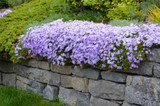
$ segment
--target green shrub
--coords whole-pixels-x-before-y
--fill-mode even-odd
[[[96,11],[86,10],[79,12],[78,8],[68,3],[67,3],[63,0],[33,0],[32,2],[26,3],[23,4],[13,8],[13,12],[6,15],[2,18],[0,20],[0,54],[3,54],[12,56],[11,60],[13,60],[15,59],[14,54],[14,50],[15,46],[17,43],[20,35],[22,35],[26,28],[28,24],[31,24],[37,22],[37,24],[47,23],[60,18],[64,18],[64,20],[72,20],[76,19],[83,20],[87,20],[91,21],[92,20],[98,22],[102,20],[102,16],[97,12]]]
[[[26,2],[30,2],[32,0],[10,0],[9,5],[13,7],[24,3]]]
[[[154,4],[154,8],[149,11],[148,15],[152,21],[156,22],[160,24],[160,8],[159,8],[155,5]]]
[[[9,5],[9,0],[0,0],[0,8],[8,7]]]
[[[96,10],[101,12],[105,18],[107,16],[111,20],[116,18],[117,19],[134,19],[140,16],[141,16],[140,5],[140,4],[142,0],[66,0],[77,6],[80,8],[84,6],[86,7],[90,7],[92,10]]]
[[[142,13],[146,15],[150,9],[152,9],[154,6],[152,5],[156,5],[158,7],[160,7],[160,1],[158,0],[143,0],[143,1],[140,7],[141,7],[142,11]]]
[[[136,19],[141,16],[141,12],[139,7],[139,3],[135,2],[131,3],[127,3],[129,4],[125,3],[118,3],[118,5],[110,9],[107,10],[109,10],[107,16],[108,18],[112,20],[115,19],[128,19],[126,20]]]
[[[142,15],[142,19],[146,21],[149,21],[147,20],[146,20],[148,12],[149,12],[149,10],[154,8],[153,4],[154,5],[157,5],[155,6],[160,7],[160,1],[158,0],[143,0],[143,1],[140,6],[141,7]]]
[[[110,20],[109,25],[116,26],[129,26],[131,23],[139,25],[141,24],[145,24],[142,22],[137,21],[139,20],[124,20],[116,19],[118,20],[115,19],[111,21]]]

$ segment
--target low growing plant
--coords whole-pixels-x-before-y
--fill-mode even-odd
[[[147,60],[146,54],[151,54],[150,48],[154,45],[160,45],[160,26],[153,24],[147,24],[149,25],[144,24],[139,26],[133,24],[129,26],[122,27],[118,26],[113,26],[100,23],[96,23],[85,21],[80,21],[76,20],[74,21],[64,22],[61,20],[57,20],[40,26],[29,28],[26,34],[22,40],[19,46],[17,45],[15,52],[16,56],[20,59],[24,59],[39,56],[43,57],[47,59],[52,60],[53,64],[64,65],[67,63],[71,63],[77,66],[82,67],[86,65],[90,65],[94,67],[101,67],[105,69],[118,69],[125,70],[134,68],[138,68],[139,63],[143,60]]]
[[[155,5],[154,4],[154,8],[149,11],[148,15],[152,21],[156,22],[160,24],[160,8],[159,8]]]
[[[6,15],[2,18],[0,18],[0,54],[11,56],[11,60],[13,60],[15,59],[14,54],[15,45],[16,45],[21,34],[22,35],[24,33],[25,29],[28,25],[36,22],[41,23],[51,22],[52,21],[60,18],[64,18],[64,20],[70,20],[74,19],[87,20],[92,21],[90,20],[99,21],[101,20],[101,17],[97,12],[93,11],[89,11],[87,10],[79,12],[76,7],[75,7],[71,4],[67,3],[63,0],[33,0],[32,2],[26,3],[23,4],[13,8],[12,10],[13,12]]]
[[[48,101],[43,100],[41,96],[36,93],[28,91],[23,90],[21,89],[17,89],[10,87],[6,87],[0,86],[0,106],[65,106],[65,104],[64,104],[58,100]]]

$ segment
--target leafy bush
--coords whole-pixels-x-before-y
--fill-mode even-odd
[[[152,5],[156,5],[158,7],[160,7],[160,1],[158,0],[143,0],[142,4],[141,5],[142,13],[146,15],[150,9],[152,9],[154,6]]]
[[[129,20],[136,19],[140,17],[141,17],[141,12],[139,7],[139,3],[135,2],[132,3],[128,2],[130,3],[125,3],[121,2],[123,3],[118,3],[117,6],[114,7],[110,9],[107,10],[109,10],[107,16],[108,18],[112,20],[115,19],[125,19]]]
[[[9,5],[9,0],[0,0],[0,8],[8,7]]]
[[[66,0],[77,6],[80,8],[84,7],[82,6],[89,7],[93,10],[97,10],[101,12],[103,15],[105,19],[106,15],[109,19],[134,19],[140,16],[141,16],[140,6],[140,2],[143,0]]]
[[[119,20],[113,20],[109,22],[109,25],[116,26],[130,26],[130,24],[134,24],[138,25],[145,24],[142,22],[137,21],[139,20],[123,20],[117,19]]]
[[[153,9],[150,10],[148,15],[152,21],[156,22],[160,24],[160,8],[159,8],[155,5]]]
[[[151,53],[150,49],[154,44],[159,46],[160,42],[160,27],[155,24],[147,25],[139,25],[141,26],[134,25],[122,27],[117,27],[100,23],[96,23],[85,21],[80,21],[76,20],[74,21],[64,22],[61,20],[57,20],[50,23],[45,24],[41,26],[37,26],[32,28],[29,28],[27,32],[20,45],[17,45],[15,52],[17,57],[23,59],[30,57],[40,56],[48,59],[53,61],[53,64],[63,65],[69,62],[77,66],[82,66],[88,65],[105,68],[106,69],[113,69],[113,68],[126,70],[129,68],[137,68],[139,63],[143,60],[146,60],[146,55]]]
[[[94,11],[83,11],[79,13],[75,6],[75,8],[70,4],[64,2],[64,0],[34,0],[28,3],[25,3],[12,9],[13,12],[6,15],[2,18],[0,20],[0,27],[1,25],[0,32],[0,53],[5,53],[5,55],[9,55],[13,57],[11,59],[12,61],[15,57],[14,56],[14,50],[15,46],[17,43],[20,35],[22,35],[25,29],[28,24],[36,22],[41,23],[45,23],[50,21],[50,22],[56,19],[63,18],[64,18],[64,20],[76,19],[87,20],[93,20],[97,21],[101,20],[101,16],[97,13]]]
[[[33,1],[31,0],[10,0],[9,5],[13,7],[18,6],[16,5],[24,4],[22,3]]]

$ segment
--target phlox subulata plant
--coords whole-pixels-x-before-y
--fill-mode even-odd
[[[39,26],[29,28],[26,34],[23,38],[21,42],[21,46],[17,45],[15,51],[16,56],[19,58],[26,58],[19,52],[23,49],[28,50],[27,55],[34,57],[38,55],[47,59],[52,60],[53,64],[64,65],[68,62],[70,62],[76,66],[90,65],[96,67],[100,67],[106,69],[118,69],[125,70],[134,68],[138,68],[140,62],[147,59],[146,55],[151,53],[151,48],[155,45],[160,45],[160,26],[157,24],[148,24],[138,25],[132,24],[129,26],[119,27],[121,26],[113,26],[105,24],[86,21],[82,21],[76,20],[72,21],[64,22],[60,19],[46,24]]]

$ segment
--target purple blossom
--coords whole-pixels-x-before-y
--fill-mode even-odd
[[[32,54],[32,57],[39,55],[53,61],[53,64],[64,65],[67,60],[71,60],[73,64],[81,66],[83,62],[84,63],[94,66],[97,66],[99,62],[101,64],[98,66],[113,68],[122,69],[125,64],[122,60],[126,60],[128,65],[130,63],[130,69],[134,68],[138,68],[138,64],[143,60],[143,53],[151,54],[150,48],[153,44],[160,45],[160,26],[156,24],[145,24],[138,26],[133,24],[129,26],[123,26],[125,27],[106,25],[106,24],[74,20],[76,21],[63,22],[61,19],[45,24],[41,26],[37,26],[35,27],[29,28],[25,36],[22,41],[23,47],[28,50],[28,55]],[[16,55],[20,49],[18,45],[15,51]]]
[[[11,12],[13,11],[11,10],[6,10],[2,13],[0,13],[0,18],[4,17],[4,15],[6,15]]]

